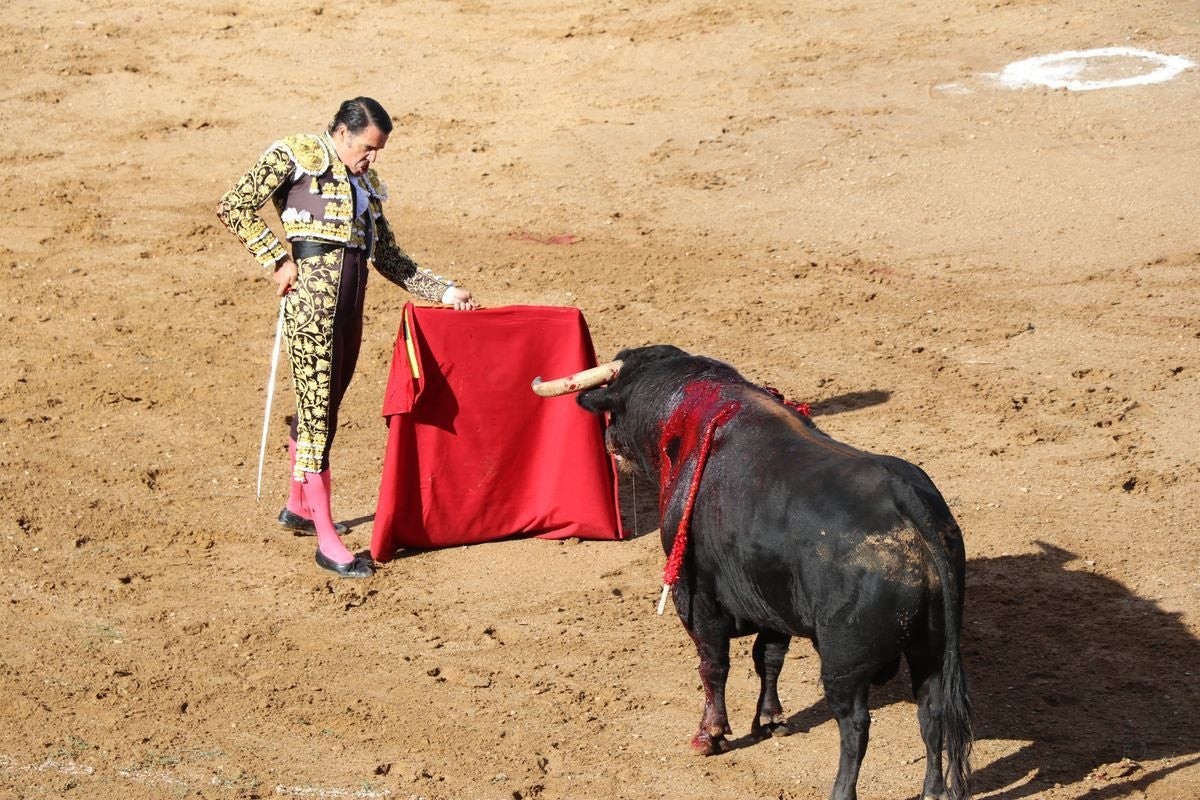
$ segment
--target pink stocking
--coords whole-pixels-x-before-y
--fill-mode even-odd
[[[331,483],[329,469],[319,473],[304,473],[304,480],[302,484],[303,499],[311,510],[317,533],[318,547],[322,554],[332,561],[341,564],[348,564],[354,561],[355,556],[343,543],[335,530],[331,510]]]
[[[290,489],[286,507],[292,513],[307,519],[312,518],[312,512],[305,501],[303,491],[303,483],[294,479],[294,472],[297,444],[294,438],[289,437],[289,467],[288,472]]]

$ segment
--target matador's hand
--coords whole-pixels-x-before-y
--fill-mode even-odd
[[[298,273],[296,263],[289,257],[285,257],[277,266],[273,275],[273,279],[277,286],[277,296],[281,297],[291,290],[296,281]]]
[[[474,310],[480,306],[474,299],[470,291],[462,287],[453,286],[448,288],[443,295],[441,302],[446,305],[451,305],[458,310]]]

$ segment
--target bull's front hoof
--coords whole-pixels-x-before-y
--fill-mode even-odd
[[[728,751],[729,749],[729,744],[724,735],[714,735],[704,732],[700,732],[695,735],[691,742],[691,747],[696,753],[707,756],[718,755]]]

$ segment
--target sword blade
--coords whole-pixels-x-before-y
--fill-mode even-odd
[[[283,330],[285,297],[281,298],[272,354],[270,372],[267,386],[264,417],[260,447],[256,494],[256,501],[261,500],[261,488],[267,438],[279,357],[280,345]]]

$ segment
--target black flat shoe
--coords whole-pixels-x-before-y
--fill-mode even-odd
[[[315,560],[318,566],[335,573],[342,577],[353,578],[363,578],[372,576],[374,572],[369,560],[356,556],[353,561],[348,564],[342,564],[333,561],[327,557],[318,549],[315,555]]]
[[[280,525],[285,529],[293,532],[297,535],[316,535],[315,524],[312,520],[292,512],[285,506],[281,511],[278,518]],[[335,522],[334,525],[336,533],[340,536],[346,533],[348,526]]]

